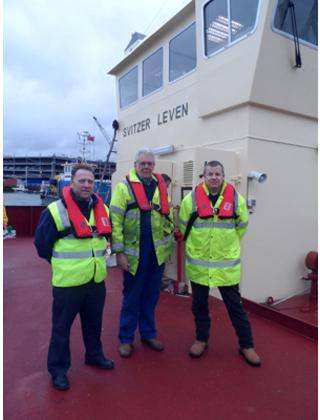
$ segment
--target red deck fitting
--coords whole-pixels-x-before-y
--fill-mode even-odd
[[[31,239],[5,240],[4,247],[4,418],[10,420],[53,420],[65,418],[69,420],[105,419],[116,420],[162,420],[233,419],[286,420],[317,419],[316,343],[281,326],[254,314],[250,314],[256,348],[263,360],[261,368],[250,368],[238,354],[236,339],[223,304],[214,298],[210,300],[212,315],[212,334],[208,350],[200,360],[192,360],[187,356],[188,348],[194,338],[193,318],[190,310],[191,300],[168,294],[162,293],[157,312],[159,336],[166,345],[165,352],[157,353],[141,345],[137,336],[134,355],[129,359],[121,359],[117,353],[118,320],[121,298],[121,275],[117,269],[110,270],[107,285],[107,300],[104,315],[103,343],[107,355],[115,360],[115,369],[110,372],[101,371],[83,364],[83,346],[78,319],[74,324],[71,337],[72,367],[69,372],[71,389],[65,392],[57,391],[52,388],[46,368],[46,357],[50,332],[51,293],[49,264],[37,258]]]

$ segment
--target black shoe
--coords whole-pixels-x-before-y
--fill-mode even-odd
[[[70,388],[69,380],[68,379],[66,375],[61,374],[54,377],[52,377],[52,381],[54,388],[55,388],[59,390],[66,390]]]
[[[104,357],[101,357],[97,359],[87,359],[85,360],[85,364],[89,365],[94,366],[101,369],[106,369],[110,370],[114,368],[114,362],[111,360]]]

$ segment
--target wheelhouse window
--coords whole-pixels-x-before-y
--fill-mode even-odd
[[[259,2],[259,0],[212,0],[204,5],[204,24],[205,52],[206,56],[210,56],[221,49],[231,44],[254,30],[256,21]]]
[[[158,89],[163,86],[163,48],[161,48],[154,53],[143,61],[143,84],[142,89],[143,97]]]
[[[138,67],[136,66],[131,70],[119,79],[119,87],[120,103],[120,107],[122,108],[131,104],[136,101],[137,101],[138,97]]]
[[[230,1],[231,19],[231,41],[234,41],[239,38],[250,32],[252,32],[255,26],[257,12],[259,0],[242,0],[241,2],[234,0]]]
[[[193,70],[196,66],[196,45],[195,22],[171,40],[169,44],[169,81],[173,81],[179,78]]]
[[[318,38],[317,34],[318,30],[318,4],[317,0],[296,0],[294,2],[297,27],[298,36],[301,41],[307,42],[316,46],[318,45]],[[289,6],[290,2],[289,0],[279,0],[276,8],[274,20],[274,28],[293,37],[293,32],[291,11]]]

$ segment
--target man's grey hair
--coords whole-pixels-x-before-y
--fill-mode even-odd
[[[155,161],[155,155],[151,148],[140,148],[136,153],[134,162],[136,163],[139,159],[141,155],[148,155],[152,156]]]

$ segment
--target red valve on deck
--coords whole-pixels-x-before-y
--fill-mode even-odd
[[[317,292],[318,272],[318,252],[314,251],[310,251],[306,256],[305,260],[305,264],[308,269],[312,271],[302,278],[305,280],[310,280],[311,282],[310,299],[315,300],[317,300],[318,290]]]
[[[307,255],[305,259],[305,261],[306,267],[312,271],[312,273],[318,273],[318,252],[314,251],[310,251]]]

